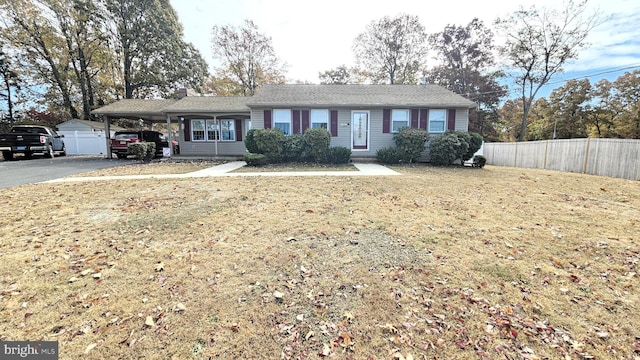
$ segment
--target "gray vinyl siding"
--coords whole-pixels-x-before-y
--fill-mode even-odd
[[[197,142],[191,141],[189,142],[181,142],[180,151],[180,155],[190,155],[211,156],[215,156],[215,142],[210,141],[208,142]],[[218,156],[242,156],[246,151],[243,141],[218,141]]]
[[[468,131],[468,120],[469,110],[467,109],[456,109],[455,122],[455,130],[458,131]]]

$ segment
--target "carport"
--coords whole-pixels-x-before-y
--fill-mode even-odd
[[[141,120],[150,123],[161,123],[166,121],[169,132],[171,128],[171,118],[165,113],[164,109],[179,100],[172,99],[160,99],[156,100],[142,99],[123,99],[92,111],[91,114],[102,116],[104,120],[105,134],[110,134],[111,119],[124,119]],[[108,158],[112,158],[110,137],[106,136],[107,150],[107,154]],[[170,151],[173,152],[173,148],[170,146]]]
[[[143,121],[149,123],[161,123],[166,121],[168,129],[171,129],[172,118],[178,120],[180,138],[195,148],[193,155],[205,153],[219,156],[219,141],[222,149],[222,155],[236,155],[244,153],[244,144],[241,140],[243,135],[250,127],[251,113],[246,104],[248,97],[185,96],[179,100],[172,99],[166,100],[132,99],[123,99],[95,110],[91,113],[104,117],[105,133],[109,133],[111,120],[123,118]],[[213,123],[219,129],[221,120],[234,120],[237,143],[233,144],[227,141],[221,141],[217,138],[212,141],[193,141],[188,137],[190,133],[189,123],[194,119],[204,119]],[[112,159],[110,139],[107,139],[107,145],[108,157]],[[170,147],[171,155],[173,155],[173,147]]]

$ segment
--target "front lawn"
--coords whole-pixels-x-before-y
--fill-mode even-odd
[[[372,177],[225,177],[35,184],[0,190],[5,211],[0,224],[0,340],[58,340],[61,359],[151,359],[264,358],[443,359],[632,358],[639,355],[640,293],[637,271],[640,258],[640,187],[638,182],[577,174],[487,166],[481,169],[418,166],[393,168],[404,176]]]

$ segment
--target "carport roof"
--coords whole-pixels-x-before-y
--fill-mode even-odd
[[[170,105],[178,101],[174,99],[156,99],[152,100],[146,99],[123,99],[94,110],[90,113],[98,115],[102,115],[114,118],[120,117],[123,118],[143,118],[153,120],[166,120],[164,109]]]

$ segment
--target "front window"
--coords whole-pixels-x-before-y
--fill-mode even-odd
[[[291,127],[292,119],[291,110],[287,109],[273,109],[273,128],[279,129],[286,135],[291,135]]]
[[[227,141],[235,141],[236,137],[235,132],[235,120],[219,120],[217,124],[213,119],[208,120],[200,119],[195,120],[191,120],[192,132],[192,141],[214,141],[218,140]]]
[[[310,118],[311,128],[321,128],[328,129],[329,119],[329,114],[328,110],[312,109],[310,112]]]
[[[398,132],[401,128],[409,127],[409,110],[401,110],[393,109],[392,112],[392,132],[394,133]]]
[[[222,120],[220,121],[221,133],[221,139],[224,141],[235,141],[235,121],[233,120]]]
[[[429,132],[436,133],[441,132],[445,132],[446,128],[446,110],[442,109],[429,109]]]
[[[195,141],[205,141],[205,120],[193,120],[191,121],[192,133],[192,140]]]

